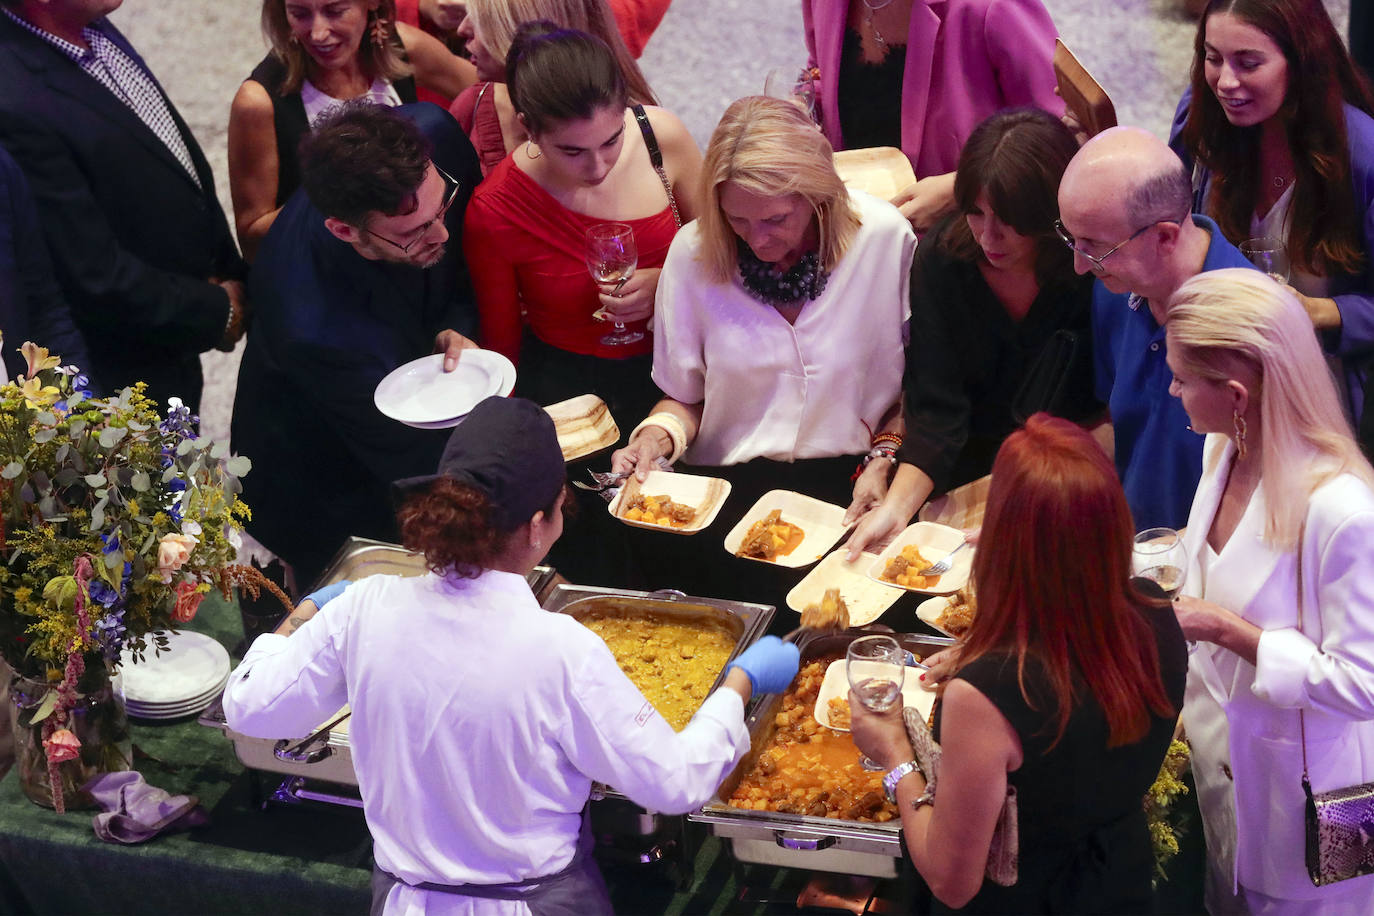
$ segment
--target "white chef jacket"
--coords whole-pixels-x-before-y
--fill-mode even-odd
[[[648,809],[679,814],[704,804],[749,746],[741,698],[732,690],[716,690],[681,734],[674,731],[621,671],[604,641],[570,617],[543,611],[519,575],[490,571],[473,580],[374,576],[352,585],[291,636],[260,635],[230,679],[223,701],[228,726],[242,733],[269,739],[306,736],[346,703],[351,704],[350,743],[376,860],[382,868],[408,882],[503,884],[560,871],[572,860],[592,780],[612,785]],[[446,912],[461,901],[468,911],[524,910],[523,903],[479,901],[405,888]]]
[[[653,379],[666,395],[686,404],[704,403],[700,430],[684,458],[699,465],[733,465],[759,457],[788,461],[866,452],[885,412],[898,401],[905,366],[904,335],[910,313],[908,276],[916,242],[909,223],[892,204],[853,190],[849,198],[863,222],[818,298],[805,304],[793,326],[776,309],[749,296],[737,276],[724,283],[706,282],[698,259],[702,241],[697,222],[688,223],[675,237],[664,264],[656,297]]]

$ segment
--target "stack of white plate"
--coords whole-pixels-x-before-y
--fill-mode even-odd
[[[120,673],[129,716],[147,719],[174,719],[201,713],[221,693],[229,677],[232,662],[228,653],[214,638],[199,633],[186,631],[174,633],[162,631],[170,646],[157,654],[153,634],[149,634],[142,662],[135,663],[131,652],[127,648],[121,656]]]
[[[468,349],[460,355],[456,368],[448,373],[443,371],[444,354],[434,354],[400,366],[385,377],[374,391],[374,403],[380,412],[405,424],[419,428],[436,429],[456,426],[480,401],[492,396],[507,396],[513,388],[516,376],[514,365],[503,355],[490,350]]]

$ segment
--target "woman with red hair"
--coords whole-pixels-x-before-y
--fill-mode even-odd
[[[878,716],[852,701],[854,741],[864,753],[888,768],[911,858],[937,898],[947,906],[978,912],[1150,912],[1153,859],[1141,799],[1155,778],[1170,742],[1184,694],[1186,655],[1182,633],[1161,591],[1144,580],[1130,578],[1133,523],[1111,460],[1081,427],[1041,413],[1004,441],[995,462],[982,535],[973,570],[978,606],[971,628],[958,646],[936,657],[926,681],[949,674],[936,710],[934,736],[943,746],[935,793],[915,763],[900,711]],[[1016,878],[1006,886],[985,879],[995,828],[1012,789],[1019,820]]]

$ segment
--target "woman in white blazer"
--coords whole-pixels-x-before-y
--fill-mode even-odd
[[[1174,396],[1181,398],[1194,430],[1207,435],[1203,472],[1184,536],[1189,558],[1184,590],[1174,605],[1185,635],[1199,644],[1191,659],[1183,719],[1193,750],[1193,766],[1208,848],[1207,906],[1212,913],[1374,913],[1374,875],[1317,888],[1306,874],[1300,710],[1305,721],[1308,767],[1314,792],[1374,780],[1374,471],[1353,440],[1306,313],[1293,295],[1257,271],[1230,269],[1201,274],[1181,286],[1170,304],[1166,343]]]

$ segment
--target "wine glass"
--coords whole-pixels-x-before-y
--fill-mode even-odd
[[[798,105],[812,121],[816,121],[816,91],[814,78],[811,71],[806,69],[796,71],[790,68],[778,67],[770,70],[766,76],[763,94],[768,97],[791,101]]]
[[[851,642],[846,652],[846,673],[850,686],[864,707],[873,712],[882,713],[902,702],[902,690],[906,667],[906,652],[892,636],[875,635],[858,638]],[[877,771],[885,768],[865,755],[861,757],[860,763],[867,770]]]
[[[632,226],[622,223],[601,223],[587,229],[585,259],[594,282],[611,295],[616,294],[633,275],[637,266],[637,248]],[[604,309],[598,309],[592,316],[598,320],[614,320],[614,330],[604,335],[600,340],[603,345],[616,346],[632,344],[643,339],[645,333],[635,330],[627,330],[623,322],[616,320]]]
[[[1280,284],[1288,284],[1291,272],[1290,262],[1283,241],[1274,238],[1266,237],[1249,239],[1243,242],[1238,246],[1241,253],[1253,264]]]
[[[1185,550],[1182,539],[1175,529],[1164,527],[1145,529],[1134,536],[1132,567],[1133,574],[1154,581],[1171,601],[1176,596],[1184,585],[1186,570]]]

